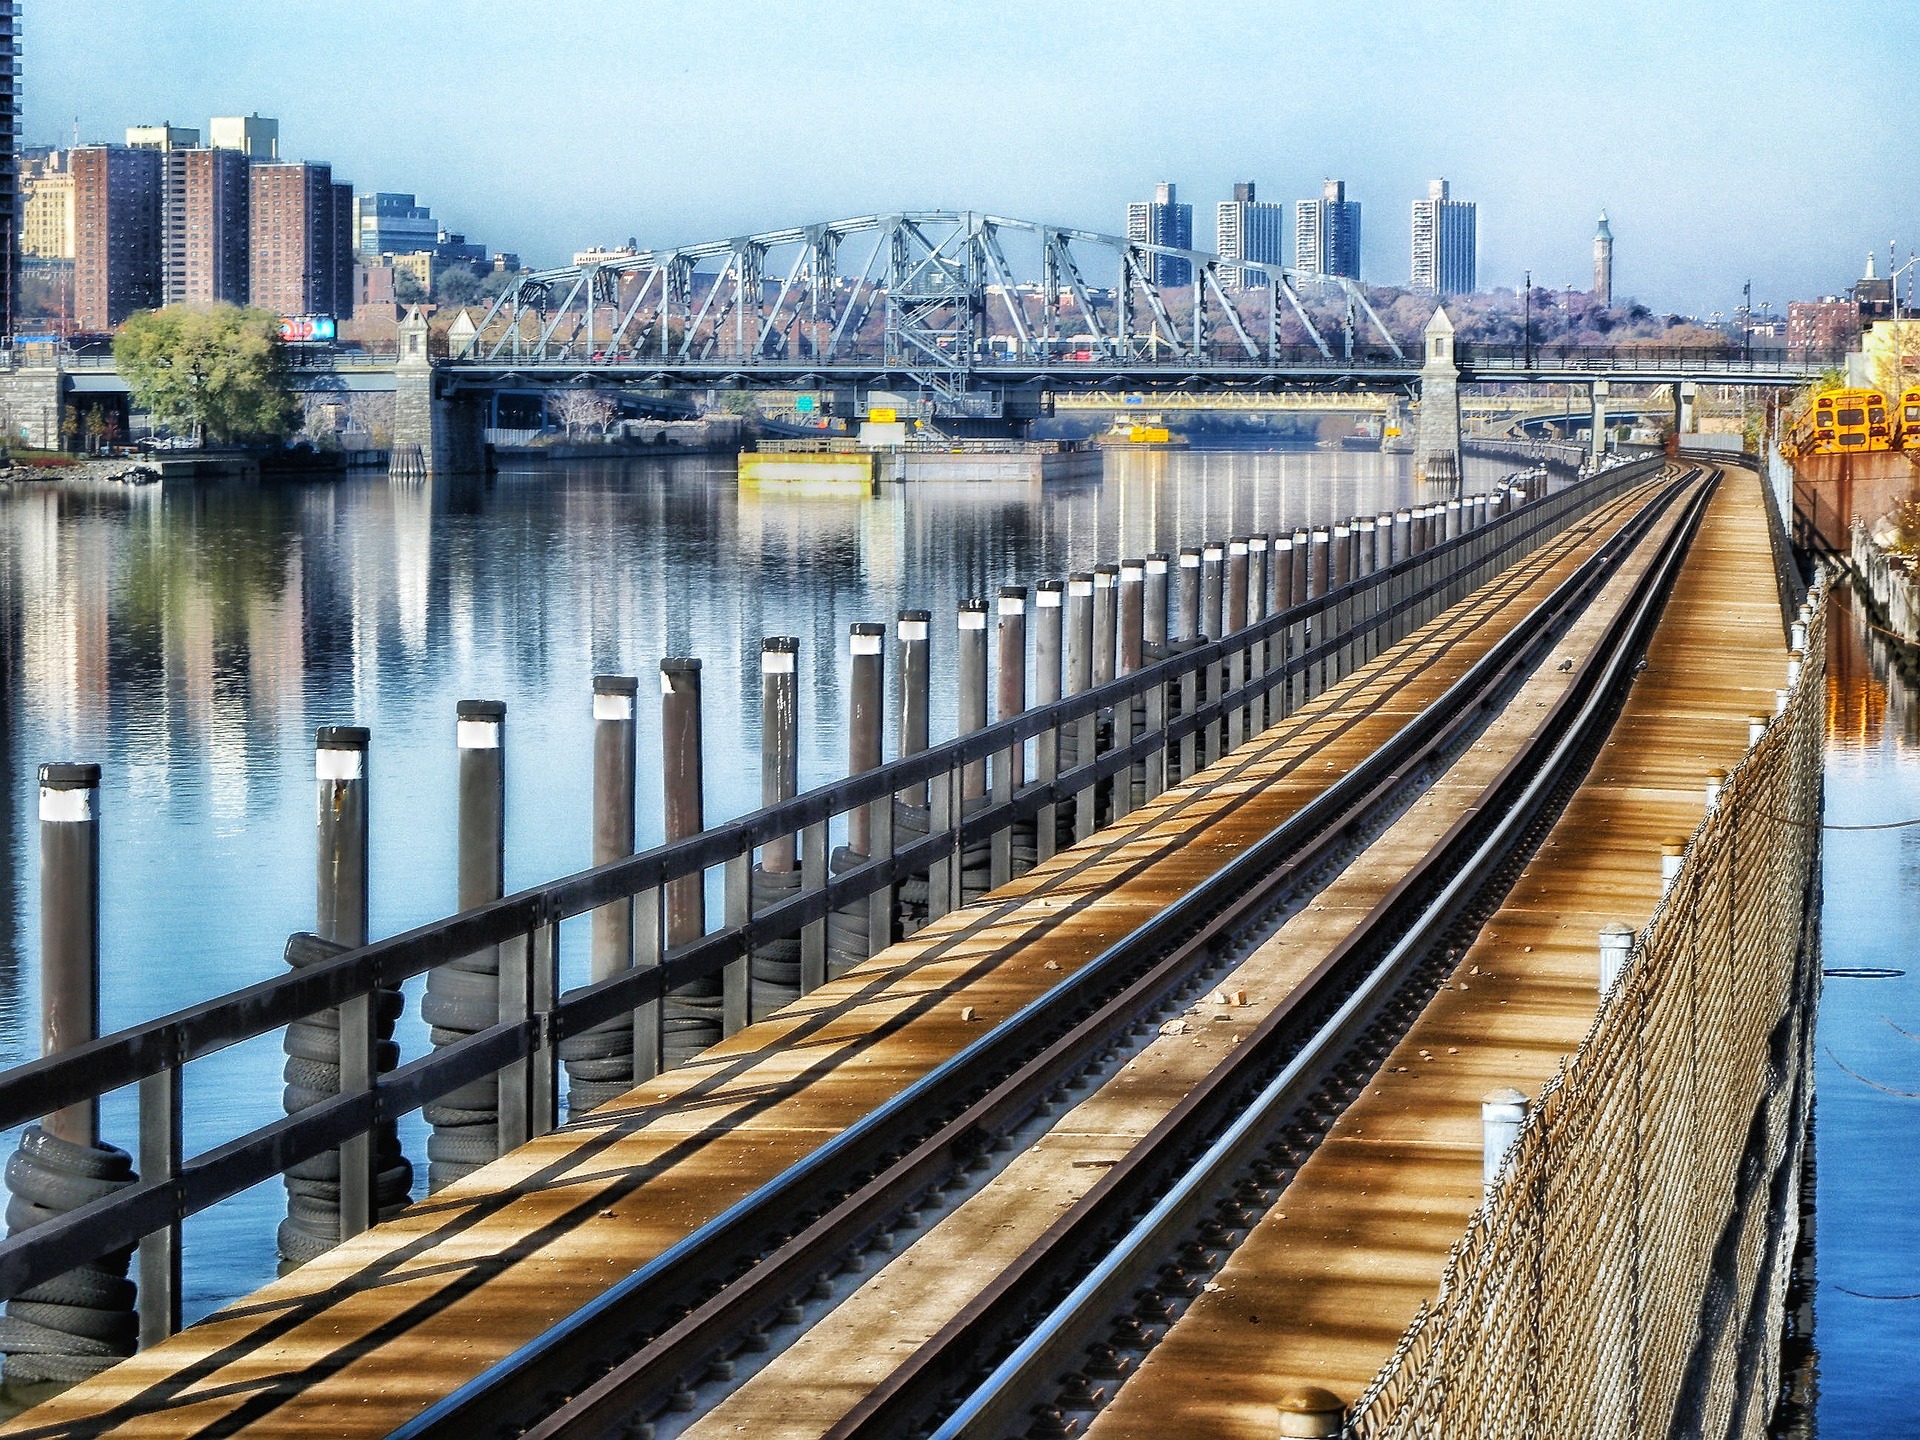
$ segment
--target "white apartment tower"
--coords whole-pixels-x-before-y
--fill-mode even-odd
[[[1427,199],[1413,202],[1411,288],[1418,292],[1446,296],[1472,293],[1476,288],[1477,250],[1477,208],[1475,202],[1451,200],[1448,181],[1443,178],[1430,181]]]
[[[1252,261],[1276,265],[1283,264],[1285,209],[1283,205],[1257,201],[1255,182],[1249,181],[1235,184],[1233,200],[1218,202],[1216,214],[1216,252],[1225,260]],[[1222,282],[1231,288],[1261,287],[1267,283],[1264,272],[1231,267],[1222,271]]]

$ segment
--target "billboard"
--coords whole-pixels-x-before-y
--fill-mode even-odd
[[[336,338],[336,320],[331,315],[283,317],[280,322],[280,338],[286,343],[332,343]]]

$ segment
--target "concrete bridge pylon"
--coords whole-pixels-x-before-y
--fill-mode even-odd
[[[1455,329],[1443,306],[1435,311],[1424,332],[1424,357],[1420,374],[1420,397],[1415,446],[1415,475],[1419,481],[1458,487],[1461,475],[1461,425],[1458,388],[1459,370],[1455,354]]]

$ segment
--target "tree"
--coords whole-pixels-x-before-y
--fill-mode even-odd
[[[549,404],[554,419],[563,426],[570,439],[589,429],[604,432],[618,414],[618,406],[612,398],[592,389],[578,388],[558,392],[550,397]]]
[[[414,304],[423,303],[429,300],[429,295],[417,276],[410,270],[395,269],[394,278],[394,292],[396,301],[403,304]]]
[[[295,420],[296,408],[288,381],[286,357],[275,316],[263,310],[218,304],[207,306],[177,305],[134,315],[114,338],[114,355],[119,372],[128,383],[136,402],[162,424],[190,429],[216,443],[283,438]]]
[[[467,264],[448,264],[435,277],[436,297],[441,304],[458,307],[465,306],[483,297],[482,280]]]

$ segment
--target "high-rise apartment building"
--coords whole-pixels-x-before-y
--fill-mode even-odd
[[[168,302],[248,304],[250,296],[251,163],[243,153],[228,149],[196,149],[184,152],[180,218],[183,258],[176,285],[171,269],[165,279]]]
[[[162,153],[152,150],[97,145],[77,147],[70,152],[75,198],[75,309],[78,328],[88,331],[109,331],[136,310],[159,305],[162,297],[161,235]]]
[[[185,299],[186,253],[186,155],[200,143],[199,130],[167,124],[127,127],[126,136],[127,148],[159,152],[161,175],[161,304],[173,304]]]
[[[1283,205],[1257,201],[1255,182],[1235,183],[1233,200],[1218,202],[1216,214],[1216,252],[1225,259],[1251,261],[1279,265],[1284,263],[1285,214]],[[1222,271],[1223,283],[1235,288],[1259,287],[1266,283],[1265,272],[1228,267]]]
[[[69,155],[55,150],[30,165],[23,164],[20,237],[21,256],[44,261],[70,261],[75,258],[74,189]]]
[[[1154,201],[1129,203],[1127,213],[1127,237],[1131,242],[1163,245],[1184,249],[1192,249],[1192,206],[1178,202],[1175,183],[1167,182],[1156,185]],[[1149,274],[1155,286],[1166,287],[1189,285],[1192,280],[1192,263],[1179,257],[1155,255],[1149,259]]]
[[[281,315],[350,315],[352,303],[352,187],[333,183],[330,165],[299,162],[254,162],[251,168],[251,217],[250,288],[252,303]]]
[[[216,117],[209,121],[209,143],[212,148],[240,151],[252,161],[271,162],[279,160],[279,120],[254,114],[243,117]]]
[[[1346,199],[1344,180],[1326,179],[1321,199],[1296,202],[1295,241],[1295,268],[1310,276],[1360,278],[1361,204]]]
[[[355,203],[355,231],[357,252],[363,259],[372,260],[383,254],[400,255],[434,250],[438,239],[439,225],[428,208],[418,205],[415,194],[376,192],[357,196]]]
[[[1476,289],[1477,249],[1477,205],[1473,202],[1451,200],[1448,182],[1444,178],[1430,181],[1427,199],[1413,202],[1411,286],[1415,291],[1443,296],[1472,293]]]
[[[12,334],[20,248],[21,201],[17,168],[19,101],[19,77],[17,7],[13,0],[0,0],[0,248],[0,328],[0,333]]]

